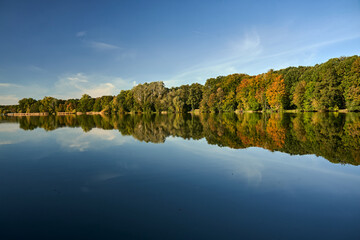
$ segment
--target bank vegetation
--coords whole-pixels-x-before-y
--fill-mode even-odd
[[[266,73],[253,76],[245,74],[234,74],[207,79],[204,85],[196,83],[169,88],[165,87],[164,82],[155,82],[140,84],[129,90],[123,90],[116,96],[105,96],[94,98],[85,93],[80,99],[63,100],[47,96],[40,100],[36,100],[32,98],[22,98],[17,105],[0,106],[0,114],[17,113],[47,113],[51,115],[57,113],[65,114],[93,112],[95,114],[104,114],[129,112],[136,113],[152,112],[163,113],[176,113],[193,111],[197,109],[201,112],[265,111],[360,111],[360,56],[333,58],[324,63],[309,67],[302,66],[285,68],[280,70],[271,70]]]

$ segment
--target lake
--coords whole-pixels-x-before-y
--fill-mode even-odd
[[[96,116],[0,117],[0,239],[360,239],[360,113],[323,113],[273,114],[247,113],[243,114],[158,115],[154,114]]]

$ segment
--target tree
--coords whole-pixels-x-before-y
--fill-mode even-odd
[[[217,105],[217,109],[220,113],[222,111],[223,103],[224,96],[224,92],[222,88],[220,87],[219,87],[216,92],[216,99],[218,99],[218,101],[216,105]]]
[[[31,98],[24,98],[18,101],[19,105],[17,106],[19,106],[19,110],[24,113],[27,112],[25,113],[30,113],[32,109],[31,110],[32,105],[36,103],[37,101],[35,99]]]
[[[304,109],[305,92],[306,88],[306,82],[304,81],[299,81],[296,86],[293,94],[293,98],[292,103],[299,109]]]
[[[133,94],[135,101],[143,112],[151,112],[155,110],[155,106],[154,105],[156,100],[161,98],[165,95],[166,91],[165,87],[163,82],[151,82],[153,83],[149,83],[139,84],[132,89]]]
[[[236,108],[236,101],[235,96],[236,96],[234,91],[231,91],[225,98],[223,101],[222,108],[225,111],[234,111]]]
[[[259,84],[258,85],[259,81],[260,78],[250,77],[242,80],[236,90],[236,97],[238,104],[238,109],[243,110],[260,110],[261,108],[261,104],[258,100],[256,96],[256,91],[258,90]]]
[[[65,111],[68,112],[76,112],[76,108],[78,104],[78,99],[69,99],[65,101]]]
[[[274,75],[271,83],[268,88],[266,92],[266,96],[269,104],[272,109],[277,110],[282,109],[283,107],[283,99],[285,95],[285,86],[284,81],[281,75]]]
[[[58,103],[58,100],[56,98],[50,97],[44,97],[41,101],[41,105],[39,107],[40,112],[49,112],[47,113],[52,114],[56,112],[56,107]]]
[[[194,109],[199,108],[203,93],[203,87],[201,84],[195,83],[190,85],[189,94],[188,98],[186,103],[191,106],[191,107],[192,112]]]
[[[103,96],[100,98],[101,102],[101,111],[103,112],[108,113],[110,112],[112,108],[112,104],[114,97],[112,96]]]
[[[79,104],[78,111],[83,112],[87,112],[92,111],[93,107],[95,101],[87,94],[83,94],[79,102]]]
[[[183,111],[183,109],[184,103],[181,101],[179,96],[177,96],[173,98],[173,102],[175,109],[176,113],[177,111],[178,113]]]
[[[350,72],[348,69],[344,74],[344,80],[341,84],[343,89],[344,89],[344,97],[346,106],[348,110],[350,110],[355,111],[355,110],[359,111],[360,109],[360,57],[357,57],[352,63],[350,68]]]
[[[101,99],[100,98],[96,98],[93,106],[93,111],[96,112],[100,112],[102,109],[101,103]]]

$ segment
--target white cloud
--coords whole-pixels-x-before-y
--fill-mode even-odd
[[[100,149],[104,147],[108,147],[109,145],[114,146],[125,144],[127,142],[131,142],[135,140],[129,136],[123,136],[116,130],[106,130],[97,128],[93,128],[90,132],[83,132],[83,130],[79,128],[74,129],[64,128],[56,130],[56,139],[59,144],[63,147],[69,150],[82,151],[86,151],[90,149]]]
[[[259,35],[256,30],[251,30],[253,31],[247,32],[240,39],[235,41],[233,40],[232,39],[229,43],[230,49],[232,52],[237,52],[241,54],[247,53],[251,53],[253,55],[257,55],[261,53],[262,49],[261,40]]]
[[[168,86],[176,86],[196,81],[197,82],[204,83],[207,78],[214,77],[221,75],[226,75],[239,72],[245,72],[246,69],[239,69],[239,66],[243,65],[259,57],[263,50],[261,38],[255,29],[253,30],[241,35],[241,37],[235,38],[224,44],[223,51],[219,52],[217,56],[215,56],[208,60],[184,70],[170,79],[163,82]]]
[[[76,37],[82,37],[86,36],[87,32],[86,34],[86,31],[81,31],[76,33]]]
[[[111,50],[120,49],[120,47],[113,44],[108,43],[100,41],[86,40],[84,39],[87,34],[87,32],[85,31],[81,31],[76,33],[76,37],[80,39],[85,45],[93,49],[101,51]]]
[[[60,77],[59,80],[55,84],[53,92],[55,97],[64,99],[73,98],[80,98],[84,93],[88,94],[92,97],[100,97],[106,95],[116,95],[120,90],[125,89],[129,89],[133,87],[133,82],[124,80],[122,78],[96,75],[86,75],[83,73],[79,73]]]
[[[25,85],[20,85],[8,83],[1,83],[0,86],[0,105],[9,105],[18,104],[18,100],[24,98],[34,98],[38,100],[39,96],[43,96],[41,98],[46,95],[49,96],[49,89],[47,89],[40,85],[35,84],[29,85],[23,86]]]
[[[103,83],[105,84],[100,84],[94,87],[86,89],[86,88],[82,90],[87,93],[91,96],[96,97],[100,97],[106,95],[114,95],[115,86],[111,83]]]
[[[89,75],[82,73],[78,73],[74,74],[69,74],[59,77],[57,81],[55,81],[54,86],[46,87],[39,85],[27,85],[25,86],[8,83],[0,83],[0,105],[8,105],[17,104],[20,98],[28,98],[41,99],[46,96],[51,96],[60,99],[79,98],[86,93],[93,97],[100,97],[106,95],[117,95],[122,90],[130,89],[137,84],[132,80],[125,80],[119,77],[100,75]]]
[[[320,48],[334,44],[343,42],[360,38],[360,35],[356,35],[352,36],[346,37],[341,38],[324,41],[318,42],[312,44],[300,46],[299,47],[294,49],[286,50],[262,57],[262,59],[268,58],[272,58],[277,57],[288,55],[292,55],[306,51],[310,51],[312,50],[314,51]],[[311,56],[313,57],[314,55],[313,51]]]
[[[0,83],[0,87],[18,87],[19,85],[8,83]]]
[[[14,123],[1,123],[0,126],[0,132],[4,133],[5,132],[15,132],[19,130],[19,128],[18,124]]]
[[[257,74],[266,72],[270,69],[279,69],[291,66],[308,65],[313,65],[327,60],[325,59],[319,59],[319,51],[322,51],[325,47],[333,46],[360,38],[360,34],[356,33],[351,35],[337,34],[329,30],[315,31],[310,33],[304,37],[304,33],[290,24],[270,31],[266,29],[259,29],[253,28],[253,30],[245,32],[238,37],[235,36],[231,39],[212,50],[212,56],[208,57],[201,62],[183,70],[163,80],[168,87],[195,82],[204,83],[208,78],[235,73]]]
[[[125,59],[128,60],[133,60],[137,58],[137,52],[134,50],[128,49],[124,50],[123,48],[123,51],[117,56],[115,58],[116,61],[121,61]]]
[[[46,72],[46,70],[40,67],[33,65],[29,65],[27,68],[28,70],[32,72],[41,73]]]
[[[14,95],[2,95],[4,96],[0,96],[0,105],[8,105],[17,104],[19,100],[19,98]]]
[[[72,76],[67,77],[67,81],[68,80],[75,83],[84,83],[88,82],[87,77],[82,73],[78,73]]]
[[[89,41],[89,46],[94,49],[99,50],[111,50],[120,49],[120,47],[118,47],[118,46],[102,42],[92,41],[90,43]]]

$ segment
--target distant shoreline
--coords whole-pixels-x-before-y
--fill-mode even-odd
[[[50,114],[47,112],[43,112],[45,113],[6,113],[3,115],[10,116],[47,116]]]
[[[56,112],[56,113],[52,115],[55,115],[61,116],[68,115],[104,115],[107,113],[99,112],[88,112],[84,113],[80,112]],[[46,116],[51,115],[47,112],[43,112],[41,113],[7,113],[4,115],[9,116]]]
[[[102,112],[57,112],[53,114],[49,114],[48,112],[42,112],[38,113],[6,113],[2,115],[9,116],[44,116],[55,115],[59,116],[74,115],[111,115],[110,113]],[[294,109],[296,110],[284,110],[276,111],[272,110],[262,111],[245,110],[241,111],[241,110],[230,111],[218,112],[221,113],[233,113],[237,114],[246,113],[294,113],[315,112],[336,112],[340,113],[359,112],[357,111],[350,111],[347,109],[332,110],[318,111],[310,111],[298,110]],[[149,113],[154,114],[167,114],[172,113],[176,114],[181,113],[190,113],[198,115],[198,114],[207,113],[215,113],[213,112],[202,112],[198,109],[195,109],[197,110],[186,112],[171,112],[163,111],[159,113],[157,112],[123,112],[123,114],[145,114]]]

